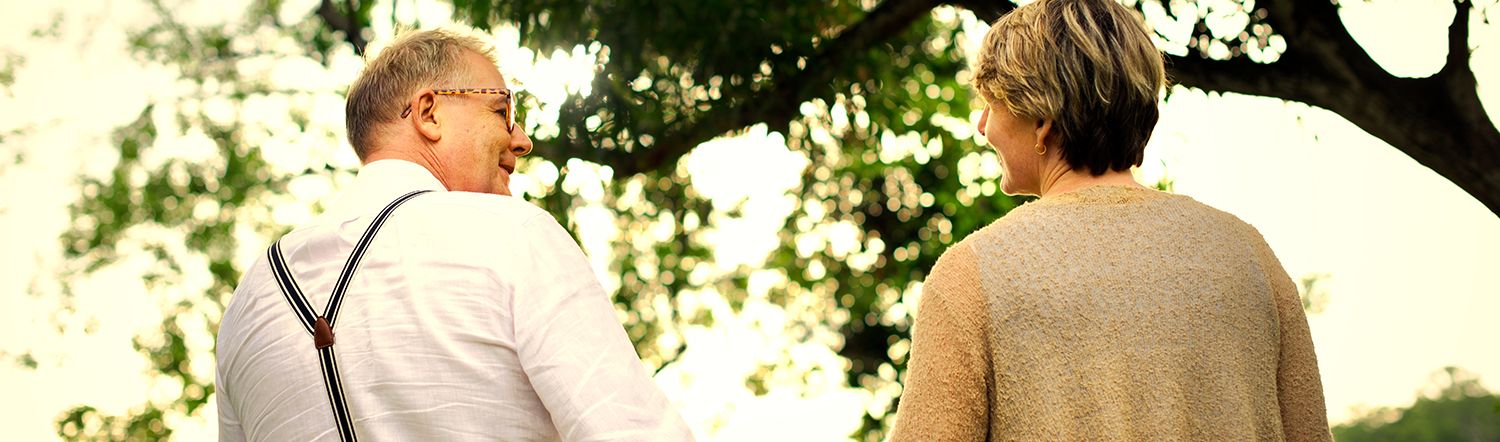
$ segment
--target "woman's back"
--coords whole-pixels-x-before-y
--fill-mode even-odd
[[[1092,439],[1280,440],[1326,439],[1327,431],[1315,359],[1296,289],[1258,233],[1239,219],[1188,198],[1136,187],[1096,186],[1024,205],[947,251],[929,278],[916,325],[909,383],[901,403],[903,420],[955,419],[946,425],[900,422],[898,430],[970,424],[962,431],[999,440]],[[1277,395],[1282,390],[1302,396]]]

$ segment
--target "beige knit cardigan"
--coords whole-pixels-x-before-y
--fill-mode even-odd
[[[926,281],[915,320],[908,370],[892,437],[894,441],[1061,440],[1283,440],[1304,441],[1331,440],[1315,353],[1297,289],[1259,233],[1243,221],[1186,197],[1138,187],[1096,186],[1023,205],[944,252]]]

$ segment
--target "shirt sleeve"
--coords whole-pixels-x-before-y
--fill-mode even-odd
[[[1331,441],[1332,437],[1328,426],[1325,402],[1319,370],[1308,323],[1297,288],[1270,249],[1262,240],[1258,258],[1264,267],[1274,294],[1276,310],[1279,324],[1280,346],[1277,379],[1278,399],[1284,436],[1287,441]]]
[[[214,395],[218,418],[218,440],[222,442],[238,442],[246,440],[240,419],[234,409],[225,389],[221,372],[216,377],[216,383]]]
[[[549,215],[539,215],[526,222],[517,234],[526,244],[512,303],[516,343],[521,365],[564,441],[627,440],[692,440],[692,435],[682,419],[646,371],[620,323],[612,303],[573,238]]]
[[[912,346],[904,386],[891,441],[983,441],[988,437],[992,375],[993,369],[989,356],[987,314],[977,269],[976,255],[970,247],[961,242],[942,256],[925,282],[912,333]]]

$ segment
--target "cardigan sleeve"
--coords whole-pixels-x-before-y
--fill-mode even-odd
[[[1297,288],[1263,239],[1258,236],[1254,239],[1260,241],[1258,255],[1273,292],[1279,326],[1280,348],[1277,376],[1277,390],[1284,438],[1288,441],[1330,441],[1332,438],[1328,424],[1321,379],[1308,323]]]
[[[936,264],[924,285],[912,332],[912,343],[904,387],[891,437],[891,441],[981,441],[986,439],[989,427],[991,387],[993,368],[990,361],[987,338],[987,315],[974,250],[965,243],[960,243],[945,253]]]

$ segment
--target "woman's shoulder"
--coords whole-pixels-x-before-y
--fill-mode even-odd
[[[1047,255],[1082,244],[1131,243],[1140,238],[1173,232],[1183,235],[1254,244],[1263,243],[1264,239],[1253,226],[1236,216],[1186,195],[1164,192],[1153,189],[1099,186],[1073,193],[1023,204],[986,226],[969,234],[949,249],[972,249],[971,256],[1003,256],[1014,262],[1033,255]]]
[[[1005,240],[1024,237],[1034,234],[1036,229],[1047,224],[1057,215],[1045,205],[1033,201],[1016,207],[997,219],[965,236],[962,240],[953,245],[950,250],[969,247],[978,248],[985,248],[997,243],[1008,243],[1012,245],[1024,245]]]
[[[1095,218],[1081,215],[1092,215],[1123,220],[1133,219],[1137,215],[1152,217],[1167,217],[1179,222],[1208,224],[1221,228],[1230,228],[1236,231],[1254,230],[1250,225],[1235,215],[1186,195],[1140,186],[1097,186],[1020,206],[1002,220],[1008,223],[994,223],[1003,229],[1006,224],[1026,225],[1040,221],[1056,224],[1068,224],[1074,220]]]
[[[970,233],[957,242],[952,244],[940,255],[931,272],[931,276],[945,278],[963,275],[963,279],[973,281],[979,278],[972,278],[980,273],[977,269],[991,267],[990,258],[996,256],[1019,256],[1030,255],[1038,244],[1026,239],[1034,237],[1039,232],[1038,227],[1045,223],[1033,218],[1032,210],[1027,208],[1028,204],[1016,208],[1000,218],[981,228]]]
[[[1235,234],[1242,239],[1251,239],[1263,241],[1262,236],[1252,225],[1234,214],[1198,200],[1189,196],[1174,194],[1172,198],[1163,202],[1169,210],[1182,214],[1185,221],[1201,223],[1211,230]]]

